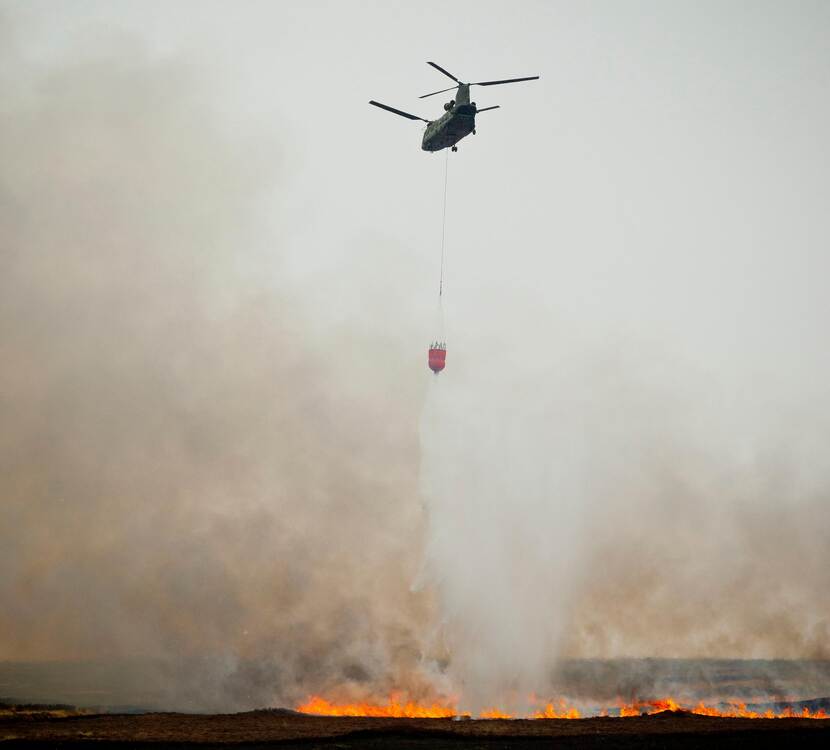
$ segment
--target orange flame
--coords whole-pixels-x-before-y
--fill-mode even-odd
[[[670,697],[660,700],[636,702],[629,704],[622,704],[619,708],[619,716],[638,716],[642,714],[651,714],[663,711],[684,711],[698,715],[731,718],[792,718],[825,719],[829,717],[823,708],[813,711],[805,707],[800,711],[788,706],[776,712],[770,709],[762,712],[748,709],[745,703],[739,702],[732,702],[721,708],[706,705],[702,701],[693,707],[682,706]]]
[[[544,708],[534,713],[532,718],[539,719],[576,719],[581,718],[581,714],[577,708],[567,705],[564,699],[559,699],[559,709],[555,708],[552,702],[547,703]]]
[[[619,714],[621,717],[638,716],[644,713],[649,714],[664,711],[676,711],[683,710],[679,704],[671,698],[665,698],[665,699],[643,702],[638,701],[630,704],[623,704],[619,706]]]
[[[442,704],[435,702],[429,705],[410,701],[403,701],[398,694],[392,694],[386,704],[364,702],[360,703],[337,704],[318,696],[312,696],[295,710],[306,714],[331,716],[398,718],[451,718],[459,715],[456,706],[451,703]],[[665,711],[683,711],[705,716],[736,718],[791,718],[824,719],[830,718],[824,709],[812,711],[805,707],[799,711],[791,707],[785,707],[778,711],[767,710],[763,712],[748,709],[745,703],[737,702],[731,703],[722,708],[706,705],[702,701],[694,706],[685,706],[670,697],[661,699],[618,704],[619,717],[637,716]],[[548,719],[578,719],[582,717],[579,710],[560,699],[556,706],[552,701],[528,716],[519,718]],[[480,712],[479,719],[512,719],[517,717],[493,706]],[[609,716],[608,710],[602,710],[600,716]]]
[[[496,708],[490,708],[484,710],[479,714],[479,718],[484,719],[509,719],[516,718],[511,714],[505,713]]]
[[[454,706],[442,705],[435,703],[431,705],[423,705],[410,701],[402,702],[394,695],[389,698],[386,705],[368,703],[336,704],[318,696],[310,696],[307,702],[297,707],[297,711],[308,714],[333,716],[411,718],[449,718],[455,716],[457,712]]]

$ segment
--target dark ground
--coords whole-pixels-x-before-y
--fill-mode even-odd
[[[141,714],[61,715],[61,711],[51,713],[34,711],[26,713],[7,712],[0,717],[0,746],[22,746],[28,748],[113,748],[150,746],[155,750],[166,748],[227,748],[235,745],[247,748],[338,748],[342,750],[361,748],[450,748],[462,750],[477,748],[693,748],[697,747],[730,748],[830,748],[830,720],[786,719],[738,719],[703,717],[677,712],[625,718],[595,718],[572,720],[479,720],[354,718],[305,716],[275,709],[223,715],[205,715],[162,713]]]

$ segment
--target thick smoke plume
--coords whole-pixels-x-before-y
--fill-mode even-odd
[[[408,592],[417,567],[417,547],[409,544],[418,526],[416,405],[392,397],[405,376],[397,341],[385,341],[382,366],[365,318],[378,303],[376,277],[354,269],[329,328],[313,325],[281,265],[287,237],[278,231],[291,176],[279,136],[232,126],[213,105],[218,95],[185,60],[151,58],[129,37],[119,44],[72,55],[47,67],[28,64],[5,48],[0,109],[0,492],[4,517],[0,533],[0,659],[150,659],[162,664],[167,705],[223,709],[294,702],[332,683],[372,681],[379,690],[410,683],[429,602]],[[388,246],[371,273],[384,274],[390,251]],[[316,278],[316,288],[332,289],[332,280]],[[382,293],[395,295],[394,278]]]

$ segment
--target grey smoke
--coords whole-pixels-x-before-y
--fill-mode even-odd
[[[321,332],[308,320],[299,289],[281,284],[284,236],[272,229],[290,185],[283,144],[263,127],[240,129],[215,109],[214,92],[185,60],[153,60],[133,39],[120,50],[78,50],[46,69],[9,55],[3,69],[11,81],[2,102],[0,209],[0,348],[2,352],[0,446],[2,507],[0,659],[147,659],[164,664],[171,704],[219,708],[293,702],[349,676],[404,682],[425,613],[423,597],[413,597],[405,585],[416,562],[410,536],[418,524],[415,429],[417,406],[390,397],[404,373],[398,341],[384,341],[382,356],[370,328],[349,306],[361,294],[363,311],[370,309],[389,250],[365,273],[352,270],[338,325]]]

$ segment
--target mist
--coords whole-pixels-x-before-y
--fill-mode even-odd
[[[582,680],[560,680],[576,659],[829,659],[830,359],[826,342],[828,107],[828,14],[818,5],[799,15],[774,5],[708,14],[685,5],[653,14],[616,11],[605,5],[532,4],[500,26],[526,40],[524,56],[481,52],[498,48],[493,17],[459,41],[457,24],[436,32],[414,13],[401,30],[394,11],[374,8],[374,19],[315,4],[233,11],[219,2],[194,15],[186,2],[145,16],[122,5],[90,4],[79,14],[11,2],[0,10],[0,639],[1,661],[118,664],[115,683],[151,691],[158,707],[213,711],[296,704],[309,695],[382,700],[397,689],[416,699],[453,699],[463,708],[523,707],[529,695],[608,696],[671,688],[645,666],[622,673],[586,666]],[[422,39],[458,56],[441,64],[482,78],[542,73],[538,88],[498,87],[503,108],[450,158],[444,324],[434,319],[444,159],[419,152],[418,133],[364,104],[371,94],[395,106],[436,87],[431,73],[407,80],[424,55]],[[426,344],[446,334],[448,368],[436,378],[426,367]],[[769,695],[793,692],[782,668],[770,666]],[[825,689],[826,678],[803,668],[811,690]],[[315,27],[315,40],[291,33]]]

